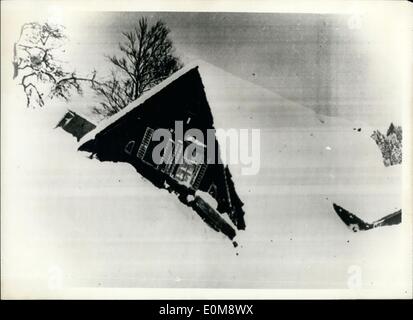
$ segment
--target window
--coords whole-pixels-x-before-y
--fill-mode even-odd
[[[133,141],[129,141],[125,147],[124,149],[125,153],[127,153],[129,156],[132,152],[135,144],[135,141],[131,140]]]
[[[137,153],[137,157],[142,160],[144,160],[144,157],[147,152],[148,147],[151,141],[153,133],[154,130],[152,128],[148,127],[147,127],[144,135]]]

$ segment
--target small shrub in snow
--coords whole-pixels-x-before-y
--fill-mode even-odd
[[[385,166],[389,166],[403,163],[402,162],[402,130],[401,126],[394,126],[392,122],[389,128],[387,131],[386,136],[379,131],[380,130],[375,130],[371,136],[375,141],[378,146],[379,147],[383,157],[383,161]]]

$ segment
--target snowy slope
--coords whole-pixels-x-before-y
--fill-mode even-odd
[[[352,123],[348,120],[318,115],[312,110],[285,99],[270,91],[238,78],[207,63],[201,63],[200,70],[214,118],[215,127],[227,129],[232,128],[260,128],[261,144],[261,170],[256,177],[241,176],[241,165],[231,165],[236,177],[238,188],[252,184],[256,187],[277,185],[284,186],[285,191],[304,190],[311,188],[312,192],[327,188],[331,194],[355,191],[359,188],[361,192],[367,192],[366,185],[370,187],[373,195],[379,191],[400,194],[401,166],[384,167],[379,150],[370,136],[374,129],[362,123]],[[399,199],[389,199],[388,206],[381,207],[381,211],[388,212],[400,205]],[[354,204],[361,206],[359,211],[370,212],[369,207],[380,215],[376,208],[378,206],[364,200],[367,204],[360,203]],[[340,198],[333,197],[334,200],[340,202]],[[295,185],[299,189],[292,189]]]
[[[364,126],[360,132],[353,130],[355,125],[339,119],[322,119],[311,111],[222,71],[210,66],[202,75],[213,113],[216,127],[261,128],[261,171],[255,176],[240,175],[240,166],[230,165],[236,188],[245,205],[247,230],[237,235],[238,247],[234,248],[228,239],[212,230],[190,209],[180,204],[173,195],[155,188],[137,174],[130,165],[92,160],[77,150],[76,140],[62,130],[52,129],[65,109],[27,110],[6,102],[7,114],[7,154],[2,164],[7,173],[1,178],[8,183],[1,212],[6,212],[1,224],[9,243],[2,244],[4,286],[29,290],[50,289],[50,270],[60,270],[63,286],[122,287],[280,288],[347,289],[349,267],[358,265],[363,271],[363,289],[411,290],[406,281],[408,275],[401,226],[389,227],[356,234],[351,233],[333,212],[332,202],[336,202],[369,221],[400,208],[401,166],[384,168],[378,149],[369,135],[373,130]]]

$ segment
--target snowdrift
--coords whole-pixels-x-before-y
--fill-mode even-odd
[[[364,219],[372,221],[401,207],[401,166],[384,168],[380,153],[370,136],[372,128],[341,119],[322,117],[269,91],[237,78],[210,65],[199,65],[216,128],[261,128],[261,168],[256,176],[243,176],[239,165],[230,165],[237,191],[245,206],[247,230],[237,235],[238,248],[234,248],[225,237],[206,226],[192,210],[180,204],[172,194],[157,189],[137,175],[135,170],[127,164],[102,163],[77,150],[76,140],[61,129],[52,129],[66,110],[52,107],[42,110],[21,110],[19,106],[9,113],[6,131],[9,136],[5,161],[7,188],[4,195],[9,199],[2,208],[6,213],[4,225],[8,242],[3,253],[7,262],[3,267],[6,283],[28,288],[47,287],[50,267],[61,271],[64,287],[117,287],[285,288],[348,289],[348,269],[355,265],[363,269],[363,289],[405,288],[406,276],[401,226],[384,228],[356,234],[349,232],[333,211],[332,203],[336,202]]]

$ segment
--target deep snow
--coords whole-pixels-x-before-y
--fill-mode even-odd
[[[239,166],[230,165],[236,189],[245,205],[246,230],[238,233],[236,240],[240,246],[235,249],[227,238],[211,229],[189,208],[182,205],[175,196],[156,188],[139,176],[129,164],[100,162],[77,150],[76,140],[61,129],[52,129],[66,109],[54,105],[42,110],[25,110],[17,91],[6,98],[7,118],[3,119],[2,134],[7,152],[2,158],[2,180],[3,184],[2,223],[2,261],[3,287],[17,289],[47,288],[53,269],[62,273],[64,287],[153,287],[346,289],[351,266],[361,267],[363,289],[394,289],[402,295],[410,291],[410,263],[406,251],[405,225],[382,228],[362,233],[351,233],[334,212],[332,206],[333,201],[370,222],[401,207],[401,166],[384,168],[379,149],[369,136],[373,130],[364,124],[354,123],[341,119],[323,117],[263,89],[207,65],[203,76],[216,127],[261,128],[261,170],[257,176],[241,176]],[[355,131],[353,127],[362,127],[361,132]]]

